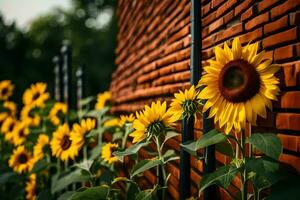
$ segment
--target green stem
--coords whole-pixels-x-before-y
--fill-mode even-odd
[[[241,186],[242,188],[241,187],[242,200],[247,200],[248,193],[247,190],[247,173],[245,165],[246,167],[246,152],[245,141],[246,139],[245,132],[243,129],[241,137],[241,144],[243,148],[242,152],[242,156],[244,165],[243,172],[241,174]]]
[[[161,145],[158,137],[156,135],[155,137],[155,141],[157,148],[159,158],[162,162],[162,164],[160,166],[162,171],[162,175],[163,177],[164,183],[162,187],[163,187],[167,186],[167,182],[166,180],[167,176],[166,175],[166,171],[164,165],[164,159],[162,153]],[[164,200],[166,195],[166,188],[163,188],[162,193],[162,200]],[[159,168],[158,169],[159,171]]]
[[[84,145],[83,150],[83,157],[84,161],[86,161],[88,156],[87,155],[87,147],[88,146]]]

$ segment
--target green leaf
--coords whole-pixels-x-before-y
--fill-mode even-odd
[[[202,137],[196,141],[190,142],[186,144],[182,144],[181,146],[188,152],[193,155],[195,155],[197,154],[197,150],[207,147],[211,145],[217,144],[223,142],[227,139],[227,136],[223,133],[218,133],[217,130],[213,129],[207,133],[202,135]]]
[[[202,191],[209,186],[216,184],[224,188],[227,188],[230,184],[239,171],[240,169],[233,166],[227,165],[222,167],[221,167],[214,172],[203,176],[200,182],[199,188],[200,186],[200,192]]]
[[[292,176],[291,176],[285,180],[279,182],[273,186],[271,188],[271,192],[270,196],[267,197],[266,200],[280,200],[284,199],[291,200],[299,200],[300,198],[300,176],[295,174]]]
[[[99,128],[90,131],[86,136],[88,138],[89,138],[103,134],[106,130],[104,127],[97,127]]]
[[[88,96],[90,97],[87,97],[83,99],[79,100],[79,105],[82,107],[88,104],[96,98],[92,96]]]
[[[221,153],[232,158],[233,156],[234,158],[234,154],[235,154],[233,149],[232,148],[232,147],[227,140],[226,141],[216,144],[216,150]]]
[[[35,164],[31,172],[32,173],[37,173],[48,168],[49,164],[46,159],[42,159],[37,162]]]
[[[120,131],[113,133],[113,136],[112,141],[120,140],[123,139],[124,135],[124,133]]]
[[[55,180],[55,184],[53,184],[51,190],[52,194],[61,190],[65,188],[69,185],[76,182],[82,182],[90,180],[91,177],[88,175],[83,175],[81,174],[81,170],[78,169],[64,176],[56,181]]]
[[[167,150],[165,154],[163,156],[164,160],[164,164],[173,160],[176,160],[180,158],[176,153],[175,150],[171,149]]]
[[[135,144],[134,144],[128,148],[122,151],[117,151],[113,152],[113,155],[117,156],[122,163],[124,159],[124,156],[135,154],[139,151],[139,149],[150,144],[151,142],[146,140]]]
[[[145,190],[138,193],[136,196],[135,200],[152,200],[152,196],[153,192],[150,188],[149,190]]]
[[[74,164],[74,166],[84,170],[90,172],[90,169],[94,161],[92,160],[85,160],[79,163]]]
[[[274,134],[266,133],[262,134],[256,133],[257,134],[253,134],[249,139],[249,143],[259,150],[260,151],[270,157],[277,160],[282,152],[282,145],[280,139]]]
[[[50,189],[47,189],[43,190],[38,194],[37,199],[38,200],[51,200],[52,198],[52,196],[49,190]]]
[[[157,159],[158,158],[151,160],[142,160],[136,164],[133,168],[131,172],[131,178],[147,170],[162,164],[162,161]]]
[[[7,182],[11,182],[12,179],[17,180],[15,179],[19,177],[14,173],[12,172],[7,172],[0,175],[0,185],[6,184]]]
[[[75,191],[68,191],[59,196],[57,200],[67,200],[71,199],[71,198],[75,193]]]
[[[108,199],[109,191],[109,187],[105,186],[98,186],[96,187],[92,187],[80,192],[76,192],[76,193],[72,195],[71,200],[85,200],[83,199],[92,200],[106,200]]]
[[[105,113],[107,113],[110,108],[110,107],[107,106],[102,109],[100,110],[93,110],[87,113],[86,116],[89,117],[101,118]]]

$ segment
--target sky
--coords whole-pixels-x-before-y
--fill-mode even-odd
[[[38,16],[50,10],[54,7],[59,7],[64,9],[68,9],[71,5],[71,0],[0,0],[0,12],[5,16],[5,20],[9,22],[15,21],[18,27],[25,29],[26,29],[32,20]]]

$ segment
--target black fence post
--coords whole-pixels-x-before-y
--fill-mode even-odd
[[[69,111],[72,107],[73,109],[72,92],[72,63],[71,56],[72,54],[70,45],[68,41],[64,41],[61,50],[63,65],[62,69],[63,75],[63,101],[68,105],[68,109]]]
[[[63,94],[62,79],[62,61],[61,56],[55,56],[52,61],[53,61],[54,67],[54,97],[56,101],[62,101]]]
[[[77,97],[76,100],[76,104],[77,110],[81,110],[81,106],[80,102],[82,98],[84,98],[86,94],[85,93],[85,79],[84,72],[85,68],[84,65],[82,65],[78,67],[76,71],[76,90],[77,88],[76,97]]]

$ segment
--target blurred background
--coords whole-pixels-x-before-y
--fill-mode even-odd
[[[87,88],[86,95],[95,95],[99,92],[108,89],[114,68],[114,52],[116,41],[116,23],[115,14],[116,0],[27,0],[23,1],[17,0],[0,0],[0,80],[9,79],[16,85],[13,100],[20,102],[21,96],[24,90],[32,83],[40,81],[48,83],[49,90],[53,95],[53,65],[52,60],[55,55],[59,53],[63,40],[70,40],[73,52],[72,54],[73,72],[75,73],[75,68],[82,64],[86,65]]]

